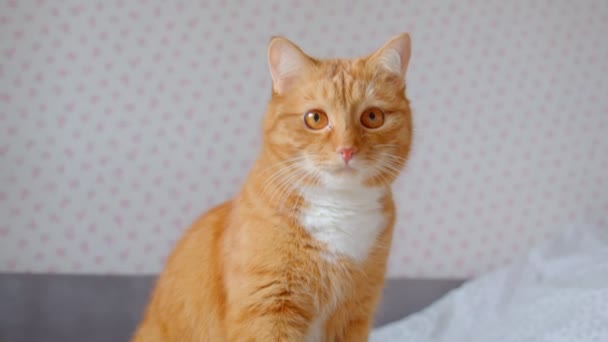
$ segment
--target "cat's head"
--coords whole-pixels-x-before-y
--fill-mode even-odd
[[[273,84],[272,94],[264,124],[264,148],[280,162],[285,177],[291,178],[292,183],[314,184],[329,187],[375,186],[392,183],[402,168],[409,153],[412,135],[412,122],[410,106],[405,93],[405,75],[410,57],[410,39],[408,34],[399,34],[375,52],[362,58],[324,60],[308,56],[297,46],[285,38],[276,37],[271,40],[268,49],[268,61]]]

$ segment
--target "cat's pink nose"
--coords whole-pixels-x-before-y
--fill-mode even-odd
[[[356,151],[354,148],[342,148],[338,151],[341,155],[344,162],[348,163],[352,158]]]

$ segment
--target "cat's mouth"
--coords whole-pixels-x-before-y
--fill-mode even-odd
[[[343,164],[341,165],[337,165],[333,167],[332,167],[328,170],[330,173],[337,174],[353,174],[357,172],[356,168],[349,164]]]

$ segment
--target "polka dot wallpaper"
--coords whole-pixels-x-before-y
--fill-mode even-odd
[[[202,211],[231,197],[238,190],[260,147],[260,123],[271,88],[266,63],[266,46],[271,35],[284,35],[317,57],[355,56],[371,52],[397,33],[409,31],[414,45],[407,82],[415,118],[415,146],[408,168],[394,188],[400,210],[390,264],[390,276],[460,277],[476,275],[508,262],[570,221],[584,219],[608,225],[608,1],[469,0],[465,1],[299,1],[185,1],[117,0],[100,1],[0,0],[0,271],[31,272],[110,273],[157,273],[176,239]]]

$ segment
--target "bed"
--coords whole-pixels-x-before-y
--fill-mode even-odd
[[[48,342],[85,341],[89,342],[126,341],[140,318],[155,276],[119,276],[73,275],[0,274],[0,341],[23,342],[43,341]],[[401,279],[387,279],[384,297],[377,313],[376,327],[399,319],[426,306],[450,290],[460,285],[463,281],[457,280],[425,279]]]
[[[523,257],[510,264],[471,280],[425,279],[388,279],[375,320],[375,329],[370,338],[371,342],[448,342],[457,341],[482,342],[486,341],[527,342],[535,341],[574,342],[608,341],[608,228],[584,223],[568,225],[553,238],[534,247]],[[154,281],[154,276],[127,276],[16,274],[0,274],[0,341],[22,342],[43,341],[127,341],[139,320]]]

